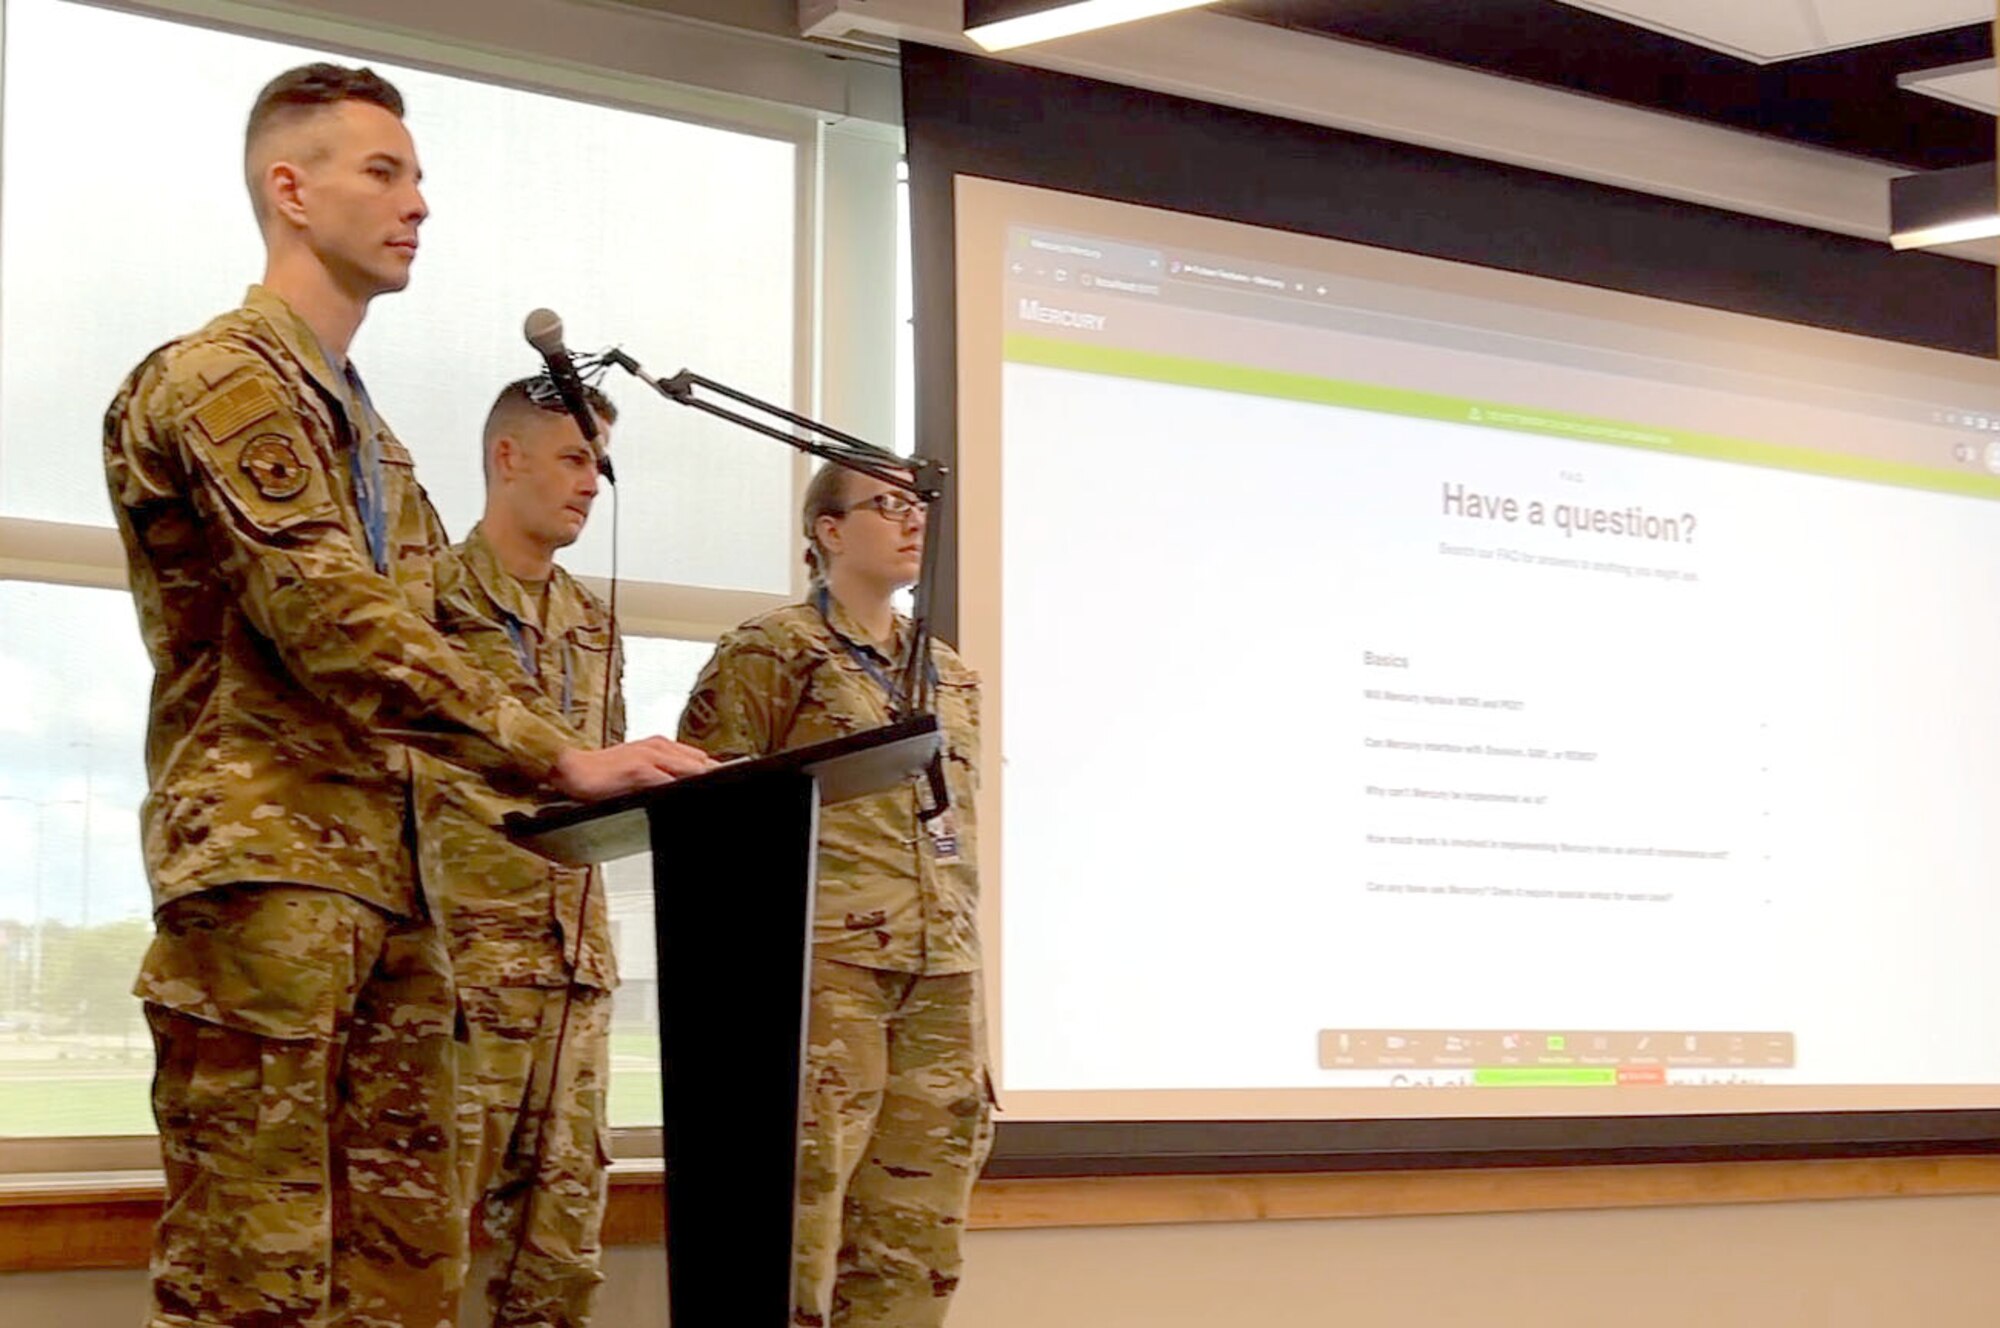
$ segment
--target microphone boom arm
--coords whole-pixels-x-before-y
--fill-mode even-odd
[[[941,508],[948,468],[930,457],[906,457],[684,368],[670,377],[655,377],[621,349],[615,347],[594,358],[601,365],[616,365],[675,403],[716,417],[848,470],[867,475],[924,503],[933,517]],[[930,710],[930,606],[936,566],[935,522],[928,522],[912,618],[912,639],[901,682],[900,720]],[[716,395],[792,426],[790,430],[700,396],[698,391]],[[930,778],[935,814],[946,807],[940,763],[933,762]],[[810,430],[813,437],[802,436],[792,430]]]

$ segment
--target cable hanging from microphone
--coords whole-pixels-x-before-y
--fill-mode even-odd
[[[536,309],[524,320],[524,336],[545,360],[544,375],[527,390],[537,405],[560,406],[572,417],[597,456],[598,471],[611,486],[611,542],[607,613],[611,647],[606,661],[596,738],[599,748],[612,746],[611,717],[613,696],[622,670],[623,651],[618,618],[620,497],[607,443],[600,444],[599,423],[585,389],[594,391],[608,368],[599,356],[572,357],[564,346],[561,319],[548,309]],[[535,1126],[530,1175],[540,1179],[548,1152],[555,1100],[562,1083],[563,1062],[577,992],[581,984],[581,967],[594,892],[603,868],[588,868],[577,902],[572,943],[564,946],[563,963],[567,978],[550,1055],[548,1082],[539,1113],[532,1113]],[[512,1288],[539,1200],[546,1199],[546,1189],[537,1184],[522,1201],[522,1211],[501,1283]]]

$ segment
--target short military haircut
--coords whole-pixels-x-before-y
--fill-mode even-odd
[[[372,70],[319,62],[288,70],[267,83],[257,96],[249,115],[245,136],[245,172],[254,207],[261,221],[265,212],[256,160],[258,146],[274,133],[293,126],[342,102],[357,101],[383,108],[400,119],[404,114],[404,104],[399,90]]]
[[[567,411],[547,372],[510,382],[501,390],[490,409],[484,425],[482,445],[483,469],[488,482],[492,479],[492,451],[499,438],[516,434],[524,423],[552,416],[567,418]],[[616,423],[619,411],[607,395],[594,386],[584,385],[583,394],[594,414],[607,426]]]

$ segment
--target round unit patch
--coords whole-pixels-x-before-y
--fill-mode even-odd
[[[310,482],[311,472],[295,451],[290,441],[281,435],[267,434],[253,439],[243,448],[239,465],[250,477],[261,495],[269,500],[282,501],[294,498],[304,492]]]

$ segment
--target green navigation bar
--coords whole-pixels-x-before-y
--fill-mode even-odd
[[[1618,1081],[1616,1067],[1500,1067],[1473,1070],[1474,1086],[1517,1087],[1615,1085]]]
[[[1149,381],[1543,435],[1856,481],[1989,499],[2000,499],[2000,477],[1703,433],[1675,430],[1505,403],[1492,402],[1059,339],[1021,332],[1008,332],[1004,341],[1004,356],[1010,362]]]

